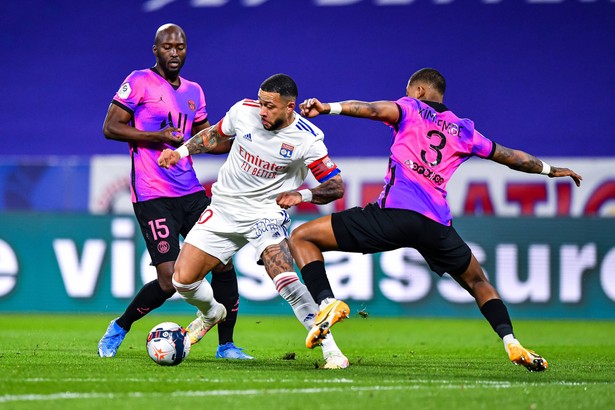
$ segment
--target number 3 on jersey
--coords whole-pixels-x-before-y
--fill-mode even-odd
[[[444,134],[436,130],[432,130],[427,133],[426,137],[431,140],[435,136],[440,138],[440,142],[439,145],[435,145],[431,144],[429,145],[430,149],[434,152],[436,157],[434,161],[428,161],[427,156],[427,151],[423,150],[421,152],[421,158],[423,162],[431,166],[435,166],[439,164],[442,160],[442,153],[440,150],[444,148],[446,144],[446,138]]]

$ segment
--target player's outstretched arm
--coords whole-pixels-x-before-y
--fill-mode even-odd
[[[519,150],[511,149],[496,143],[496,148],[492,160],[515,170],[528,173],[538,173],[547,175],[551,178],[558,177],[571,177],[577,186],[580,186],[582,177],[570,169],[551,166],[530,154]]]
[[[302,202],[310,202],[316,204],[326,204],[343,197],[344,193],[344,185],[340,173],[332,178],[313,188],[296,191],[289,191],[281,193],[277,196],[276,201],[280,207],[286,209],[299,204]]]
[[[300,104],[301,115],[309,118],[314,117],[320,114],[344,115],[349,116],[387,122],[392,124],[397,122],[399,118],[399,109],[396,103],[391,101],[382,101],[366,102],[354,100],[350,100],[336,103],[323,103],[315,98],[310,98]]]

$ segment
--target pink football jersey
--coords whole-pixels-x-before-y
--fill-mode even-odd
[[[382,208],[396,208],[412,210],[445,225],[450,225],[452,217],[446,198],[446,185],[458,167],[473,155],[486,158],[492,155],[494,144],[474,129],[474,121],[459,118],[442,104],[422,101],[407,96],[396,101],[400,109],[400,118],[398,124],[389,124],[393,130],[391,152],[388,171],[385,177],[385,186],[378,200],[379,204]]]
[[[152,69],[134,71],[127,77],[112,102],[133,115],[132,125],[139,130],[148,131],[156,131],[169,127],[179,128],[186,140],[190,138],[193,124],[205,123],[207,119],[206,105],[203,90],[198,84],[180,77],[181,83],[179,87],[174,87],[165,79]],[[158,166],[157,161],[160,154],[165,148],[177,148],[160,142],[140,142],[129,144],[132,161],[131,187],[132,201],[137,202],[163,197],[175,197],[187,195],[203,189],[194,172],[191,156],[184,158],[175,166],[166,169]]]

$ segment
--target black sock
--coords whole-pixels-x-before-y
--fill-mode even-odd
[[[211,285],[213,290],[214,298],[225,306],[227,313],[226,319],[217,325],[219,342],[220,345],[231,342],[233,342],[233,335],[238,313],[239,301],[239,297],[237,281],[237,277],[234,267],[229,270],[222,272],[216,272],[212,271],[212,276]]]
[[[496,333],[502,338],[509,334],[513,334],[513,328],[511,320],[506,307],[501,299],[491,299],[484,304],[480,309],[485,318],[486,318]]]
[[[133,323],[146,315],[153,310],[163,305],[166,300],[174,295],[174,291],[170,293],[165,293],[160,286],[158,280],[156,279],[144,285],[129,305],[121,317],[116,322],[118,325],[127,331],[129,331]]]
[[[320,261],[314,261],[305,265],[301,270],[301,274],[304,282],[309,291],[317,304],[320,304],[321,301],[329,297],[334,299],[334,295],[326,274],[324,262]]]

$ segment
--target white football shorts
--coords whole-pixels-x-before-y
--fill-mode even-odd
[[[264,249],[271,245],[276,245],[289,236],[289,232],[291,220],[286,210],[274,210],[269,213],[262,214],[250,219],[245,219],[224,211],[214,206],[210,205],[201,215],[198,221],[193,227],[185,238],[186,242],[217,258],[224,264],[228,263],[236,252],[249,242],[256,250],[256,260],[258,261]]]

